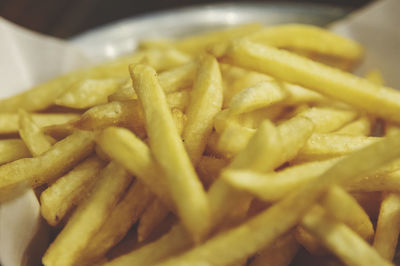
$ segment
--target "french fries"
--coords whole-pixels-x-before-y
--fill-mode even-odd
[[[44,266],[101,265],[117,266],[146,265],[282,265],[390,265],[396,254],[400,216],[400,93],[385,86],[380,72],[372,72],[363,78],[348,73],[363,57],[363,48],[359,44],[314,26],[291,24],[263,28],[257,23],[179,39],[143,41],[132,55],[100,65],[70,73],[38,86],[27,92],[0,101],[0,202],[10,200],[31,186],[40,200],[42,218],[56,230],[51,230],[53,240],[42,259]]]
[[[41,205],[41,211],[42,215],[50,225],[54,226],[58,224],[70,210],[80,202],[89,192],[97,180],[97,175],[103,166],[103,162],[95,157],[90,157],[70,171],[65,176],[61,177],[54,183],[41,193],[40,201]]]
[[[174,125],[172,117],[167,105],[164,93],[156,77],[155,71],[150,67],[142,65],[138,65],[133,68],[131,64],[130,69],[133,84],[143,107],[143,109],[147,122],[146,127],[149,138],[150,145],[156,159],[161,166],[165,173],[168,186],[171,191],[171,195],[177,207],[178,212],[185,225],[191,232],[195,240],[199,241],[203,236],[209,225],[209,207],[207,201],[206,195],[201,185]],[[181,198],[185,198],[185,201],[180,201]]]

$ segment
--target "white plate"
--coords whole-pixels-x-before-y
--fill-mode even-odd
[[[257,22],[267,25],[296,22],[319,25],[323,26],[346,15],[351,10],[327,5],[284,3],[229,3],[227,4],[217,4],[189,7],[159,12],[125,19],[84,33],[72,39],[72,43],[80,48],[91,58],[96,61],[112,58],[129,52],[136,47],[138,40],[144,39],[166,37],[177,37],[186,35],[190,33],[210,30],[228,26],[246,23]]]

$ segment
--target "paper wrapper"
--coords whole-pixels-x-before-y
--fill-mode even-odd
[[[90,63],[79,52],[62,41],[36,34],[22,29],[0,18],[0,35],[2,39],[0,46],[1,69],[0,76],[0,97],[5,97],[23,91],[36,84],[73,69]],[[331,29],[340,34],[358,41],[366,48],[366,58],[359,70],[360,75],[372,69],[381,69],[387,85],[396,88],[400,89],[400,77],[398,70],[400,59],[400,32],[398,28],[400,24],[400,0],[384,0],[375,3],[364,9],[356,12],[345,19],[334,24]],[[41,254],[48,243],[48,236],[43,222],[40,217],[39,205],[34,192],[30,190],[17,199],[0,205],[0,261],[3,266],[34,265],[39,263]]]

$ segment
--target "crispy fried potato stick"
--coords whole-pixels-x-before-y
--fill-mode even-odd
[[[135,181],[130,187],[115,207],[111,211],[107,219],[96,234],[92,236],[86,247],[82,253],[82,260],[88,262],[88,263],[93,262],[105,255],[108,250],[121,240],[128,231],[136,222],[154,198],[153,193],[151,193],[149,189],[139,181]]]
[[[168,208],[160,201],[161,200],[155,199],[148,207],[140,218],[139,224],[137,229],[138,235],[138,241],[141,242],[147,239],[156,227],[160,225],[162,221],[166,218],[169,213],[169,212]]]
[[[314,133],[308,140],[300,151],[298,156],[295,160],[300,161],[321,160],[332,157],[345,155],[380,140],[382,137],[375,137],[355,136],[336,134],[326,134]]]
[[[355,111],[349,110],[343,110],[331,108],[318,107],[314,107],[306,110],[300,113],[299,112],[299,116],[303,116],[309,119],[314,123],[315,127],[315,132],[322,133],[328,133],[334,131],[338,129],[347,123],[350,122],[356,118],[357,114]]]
[[[23,158],[31,157],[31,154],[25,143],[22,140],[18,139],[3,139],[5,140],[0,140],[0,164],[4,164],[10,162]]]
[[[174,210],[174,205],[165,180],[163,172],[155,161],[148,146],[131,132],[129,130],[122,128],[111,127],[104,130],[97,138],[97,143],[108,156],[125,167],[125,168],[139,179],[159,198],[171,209]]]
[[[19,123],[20,127],[19,130],[19,134],[22,139],[33,156],[37,156],[42,154],[50,149],[52,145],[46,137],[42,131],[33,120],[32,116],[22,109],[19,109]]]
[[[250,266],[264,266],[268,265],[281,266],[288,266],[298,251],[300,247],[299,243],[298,243],[293,235],[291,233],[282,236],[275,241],[272,245],[265,249],[259,252],[258,253],[255,258],[250,264]]]
[[[49,247],[42,259],[43,264],[47,266],[57,265],[57,266],[77,264],[80,256],[83,252],[91,239],[108,219],[110,214],[125,190],[132,181],[132,177],[117,163],[111,162],[100,174],[99,180],[96,184],[90,196],[81,204],[78,207],[63,229]]]
[[[391,193],[393,194],[387,194],[381,204],[378,220],[376,232],[374,240],[373,246],[382,257],[388,260],[393,260],[396,250],[400,228],[400,198],[399,194]]]
[[[95,106],[99,104],[104,104],[108,102],[108,96],[116,92],[121,83],[121,81],[117,79],[85,79],[75,84],[68,90],[61,95],[55,100],[55,104],[62,106],[79,109],[84,109]]]
[[[190,62],[172,69],[163,72],[159,74],[159,78],[160,84],[163,89],[166,93],[170,93],[185,89],[189,87],[193,84],[196,74],[198,66],[197,60],[196,62],[195,60]]]
[[[276,47],[293,49],[305,51],[342,58],[356,62],[360,60],[363,54],[363,49],[361,45],[349,39],[342,37],[322,28],[310,25],[290,24],[282,25],[264,28],[245,37],[248,39],[255,42],[270,45]]]
[[[162,266],[172,265],[176,266],[183,265],[194,265],[202,263],[213,265],[223,265],[231,263],[248,256],[252,254],[261,248],[272,244],[274,240],[289,230],[299,222],[301,218],[324,192],[332,185],[341,183],[350,179],[354,179],[367,174],[384,165],[396,158],[400,157],[400,135],[389,138],[386,138],[348,156],[340,161],[317,178],[261,213],[239,226],[216,236],[210,239],[203,244],[195,247],[187,252],[157,265]],[[372,251],[365,255],[365,256],[379,263],[373,265],[391,265],[379,257],[376,252]],[[327,227],[331,228],[332,220],[328,219]],[[373,250],[367,246],[362,245],[362,249]],[[324,228],[322,227],[309,226],[315,229]],[[328,238],[329,234],[324,234]],[[352,257],[355,252],[351,252]]]
[[[52,125],[68,123],[79,118],[79,114],[65,113],[50,113],[46,114],[31,114],[33,120],[38,126],[40,128]],[[0,134],[8,134],[17,133],[19,129],[19,117],[18,113],[0,113]]]
[[[383,258],[365,241],[344,224],[336,221],[327,215],[323,209],[317,206],[316,206],[306,214],[302,221],[302,225],[315,236],[329,249],[343,261],[348,265],[360,266],[369,265],[392,265],[391,262],[387,261]]]
[[[131,63],[139,62],[142,59],[143,55],[139,54],[129,56],[120,58],[101,65],[89,68],[78,70],[64,75],[37,86],[28,91],[19,94],[6,99],[0,100],[0,112],[15,112],[19,109],[22,108],[28,111],[37,111],[45,109],[54,103],[55,99],[68,89],[75,83],[83,79],[92,78],[115,78],[128,77],[127,66]]]
[[[133,130],[137,135],[141,136],[145,136],[144,117],[142,109],[139,102],[136,100],[132,100],[128,101],[117,102],[111,102],[106,104],[93,107],[87,111],[82,115],[80,119],[72,124],[77,128],[85,130],[96,130],[103,129],[110,126],[122,126],[127,127]]]
[[[30,185],[34,187],[50,182],[64,173],[93,151],[94,143],[94,136],[93,132],[77,131],[74,134],[59,142],[53,145],[49,151],[40,156],[33,158],[25,158],[0,166],[0,188],[1,200],[14,195]]]
[[[156,241],[146,245],[139,249],[133,251],[125,255],[119,257],[105,264],[107,266],[134,266],[153,265],[157,262],[167,257],[175,255],[191,247],[193,243],[190,236],[182,225],[177,225],[172,228],[169,232]]]
[[[266,82],[261,82],[251,87],[242,90],[232,98],[229,108],[230,112],[230,115],[236,115],[242,113],[248,112],[274,104],[283,100],[288,96],[285,90],[279,86],[279,84],[275,82],[268,82],[264,81]]]
[[[176,129],[163,91],[156,76],[154,69],[145,65],[130,65],[130,71],[133,84],[142,105],[146,120],[146,127],[151,149],[157,161],[165,172],[166,180],[179,215],[183,223],[189,230],[195,240],[199,241],[209,226],[209,209],[206,194],[196,174]]]
[[[205,149],[209,135],[211,134],[214,118],[217,113],[221,110],[223,93],[221,75],[218,63],[215,58],[209,55],[204,55],[200,62],[198,73],[190,95],[190,103],[186,112],[187,120],[182,136],[188,156],[191,160],[193,165],[196,166],[202,155]]]
[[[243,67],[266,73],[283,80],[304,86],[317,91],[325,95],[355,106],[368,112],[396,122],[400,122],[400,92],[390,88],[377,86],[359,77],[296,55],[286,51],[281,50],[268,46],[258,44],[247,41],[235,42],[225,55],[226,60]]]
[[[371,132],[371,121],[368,117],[364,116],[362,116],[362,117],[344,126],[340,129],[336,131],[334,133],[341,134],[357,136],[369,136]]]
[[[92,188],[97,180],[97,175],[104,165],[102,161],[93,155],[83,162],[79,164],[73,169],[65,175],[60,178],[54,183],[41,193],[40,199],[41,207],[41,213],[42,215],[50,225],[55,226],[62,220],[67,213],[83,199]]]
[[[244,36],[261,28],[261,24],[248,24],[246,25],[242,25],[235,27],[217,31],[195,35],[174,42],[174,47],[185,52],[192,54],[197,54],[209,46],[232,39],[232,38],[236,38]]]

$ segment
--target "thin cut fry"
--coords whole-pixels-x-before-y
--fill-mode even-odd
[[[28,91],[19,94],[6,99],[0,100],[0,112],[15,112],[19,109],[22,108],[28,111],[38,111],[46,108],[53,104],[56,98],[72,86],[76,82],[84,78],[113,78],[128,77],[127,66],[131,63],[139,62],[143,56],[139,54],[124,57],[90,68],[78,70],[59,77],[37,86]]]
[[[229,109],[231,115],[235,115],[255,110],[272,104],[283,100],[287,97],[287,93],[280,87],[278,83],[274,82],[260,82],[254,86],[245,89],[241,91],[233,97],[230,103]]]
[[[187,152],[194,166],[196,166],[206,146],[207,140],[212,130],[213,121],[216,114],[221,110],[223,93],[221,75],[219,68],[218,63],[214,57],[208,55],[204,55],[200,62],[199,70],[190,95],[190,103],[186,112],[187,118],[187,122],[184,129],[182,137]]]
[[[156,227],[160,225],[162,221],[166,218],[169,213],[169,211],[165,205],[159,200],[155,199],[144,212],[140,219],[140,220],[137,231],[138,233],[138,241],[141,242],[147,239]]]
[[[319,133],[328,133],[334,131],[338,129],[347,123],[352,121],[357,116],[356,112],[348,110],[342,110],[331,108],[321,108],[316,107],[305,110],[298,115],[305,117],[309,119],[314,123],[315,127],[315,131]]]
[[[294,237],[293,234],[288,234],[279,238],[269,247],[259,252],[255,258],[250,264],[250,266],[264,266],[268,265],[281,266],[288,266],[300,248],[299,244]]]
[[[360,60],[363,54],[363,49],[359,44],[351,40],[335,34],[322,28],[310,25],[290,24],[286,24],[278,26],[268,27],[256,32],[247,37],[249,40],[260,43],[282,48],[298,49],[299,50],[312,52],[351,60],[356,62]]]
[[[111,127],[104,130],[97,139],[97,143],[108,156],[125,167],[129,171],[138,178],[157,196],[171,209],[174,210],[174,206],[164,178],[164,174],[154,160],[150,150],[146,144],[136,137],[133,133],[126,129]]]
[[[10,162],[23,158],[31,157],[31,154],[29,150],[23,141],[19,139],[3,139],[5,140],[0,140],[0,164],[4,164]]]
[[[144,121],[144,117],[142,109],[139,102],[136,100],[130,100],[132,101],[113,102],[93,107],[84,113],[79,120],[73,123],[74,126],[80,129],[87,130],[94,130],[103,129],[107,127],[115,125],[119,126],[123,126],[132,129],[137,135],[141,136],[145,135]]]
[[[45,114],[31,114],[33,120],[38,126],[40,128],[52,125],[68,123],[79,118],[79,114],[65,113],[49,113]],[[0,113],[0,134],[6,134],[17,133],[19,129],[19,115],[16,113]]]
[[[329,249],[348,265],[357,265],[361,266],[366,265],[392,265],[391,263],[383,258],[366,242],[355,233],[348,227],[342,223],[338,222],[326,215],[323,209],[315,207],[302,219],[302,225],[320,240]]]
[[[108,102],[108,96],[112,94],[117,90],[119,85],[120,85],[121,81],[117,79],[85,79],[73,85],[71,88],[61,95],[55,100],[55,104],[59,105],[73,108],[82,109],[88,108],[99,104],[103,104]]]
[[[20,191],[30,185],[34,187],[50,182],[64,173],[72,167],[78,162],[92,152],[94,145],[94,135],[92,132],[76,131],[74,134],[59,142],[53,145],[49,151],[40,156],[33,158],[26,158],[15,161],[5,165],[0,166],[0,187],[1,201],[8,197],[13,196]]]
[[[382,257],[388,260],[392,260],[396,251],[397,243],[400,230],[400,198],[399,194],[392,193],[385,196],[384,200],[382,202],[379,214],[376,232],[374,240],[373,246]]]
[[[33,156],[37,156],[42,154],[50,149],[52,145],[51,144],[42,131],[36,124],[33,120],[31,115],[21,109],[19,111],[19,123],[20,125],[19,134],[22,139]]]
[[[344,126],[340,129],[336,131],[335,132],[335,133],[340,134],[350,135],[359,136],[369,136],[371,132],[371,122],[369,118],[365,116],[362,116],[362,117]]]
[[[381,139],[380,137],[375,137],[355,136],[336,134],[322,134],[314,133],[308,140],[301,150],[300,149],[299,156],[295,159],[298,161],[321,160],[332,157],[345,155],[353,152],[359,149],[375,142]]]
[[[143,65],[131,66],[130,69],[133,85],[137,93],[144,111],[146,122],[146,127],[149,140],[152,151],[157,161],[165,172],[168,186],[177,208],[180,217],[185,225],[191,232],[195,241],[200,239],[209,226],[209,209],[205,192],[196,174],[176,129],[162,89],[157,79],[155,71],[150,67]]]
[[[247,41],[242,41],[235,43],[226,55],[226,59],[240,66],[266,73],[278,78],[297,84],[299,84],[333,98],[355,106],[382,117],[396,122],[400,122],[400,92],[390,88],[377,86],[363,79],[349,73],[344,72],[288,52],[271,47],[257,44]]]
[[[50,266],[55,265],[59,266],[76,264],[82,252],[85,252],[85,248],[88,244],[90,240],[107,220],[114,207],[117,203],[124,191],[129,185],[132,179],[122,167],[115,163],[111,162],[101,173],[99,180],[90,195],[77,209],[69,220],[67,224],[52,243],[46,252],[42,259],[43,264]]]
[[[93,235],[82,253],[82,260],[90,263],[95,261],[103,255],[112,247],[119,242],[132,226],[136,222],[153,199],[154,197],[150,190],[139,181],[135,181],[130,187],[125,194],[111,212],[103,225],[102,225],[97,234]]]
[[[53,226],[57,225],[71,209],[75,206],[84,198],[94,185],[97,179],[97,175],[104,165],[102,161],[96,157],[90,157],[81,163],[42,192],[40,197],[41,209],[41,213],[48,223]]]
[[[197,70],[197,61],[191,61],[191,62],[163,72],[159,74],[159,78],[160,84],[163,89],[166,93],[169,93],[181,90],[190,87],[193,83]]]
[[[400,140],[399,136],[386,138],[346,157],[332,167],[316,179],[284,199],[280,201],[265,211],[237,227],[214,237],[202,244],[181,255],[156,265],[163,266],[196,265],[196,263],[202,263],[218,265],[228,264],[252,254],[261,248],[270,245],[276,239],[295,225],[305,213],[315,202],[331,185],[340,183],[346,180],[352,179],[371,172],[392,160],[400,156]],[[391,265],[378,257],[371,248],[367,249],[373,251],[365,257],[371,256],[372,261],[377,261],[377,265]],[[312,227],[317,229],[323,227]],[[333,221],[329,218],[329,222]],[[350,255],[354,255],[353,251]]]

